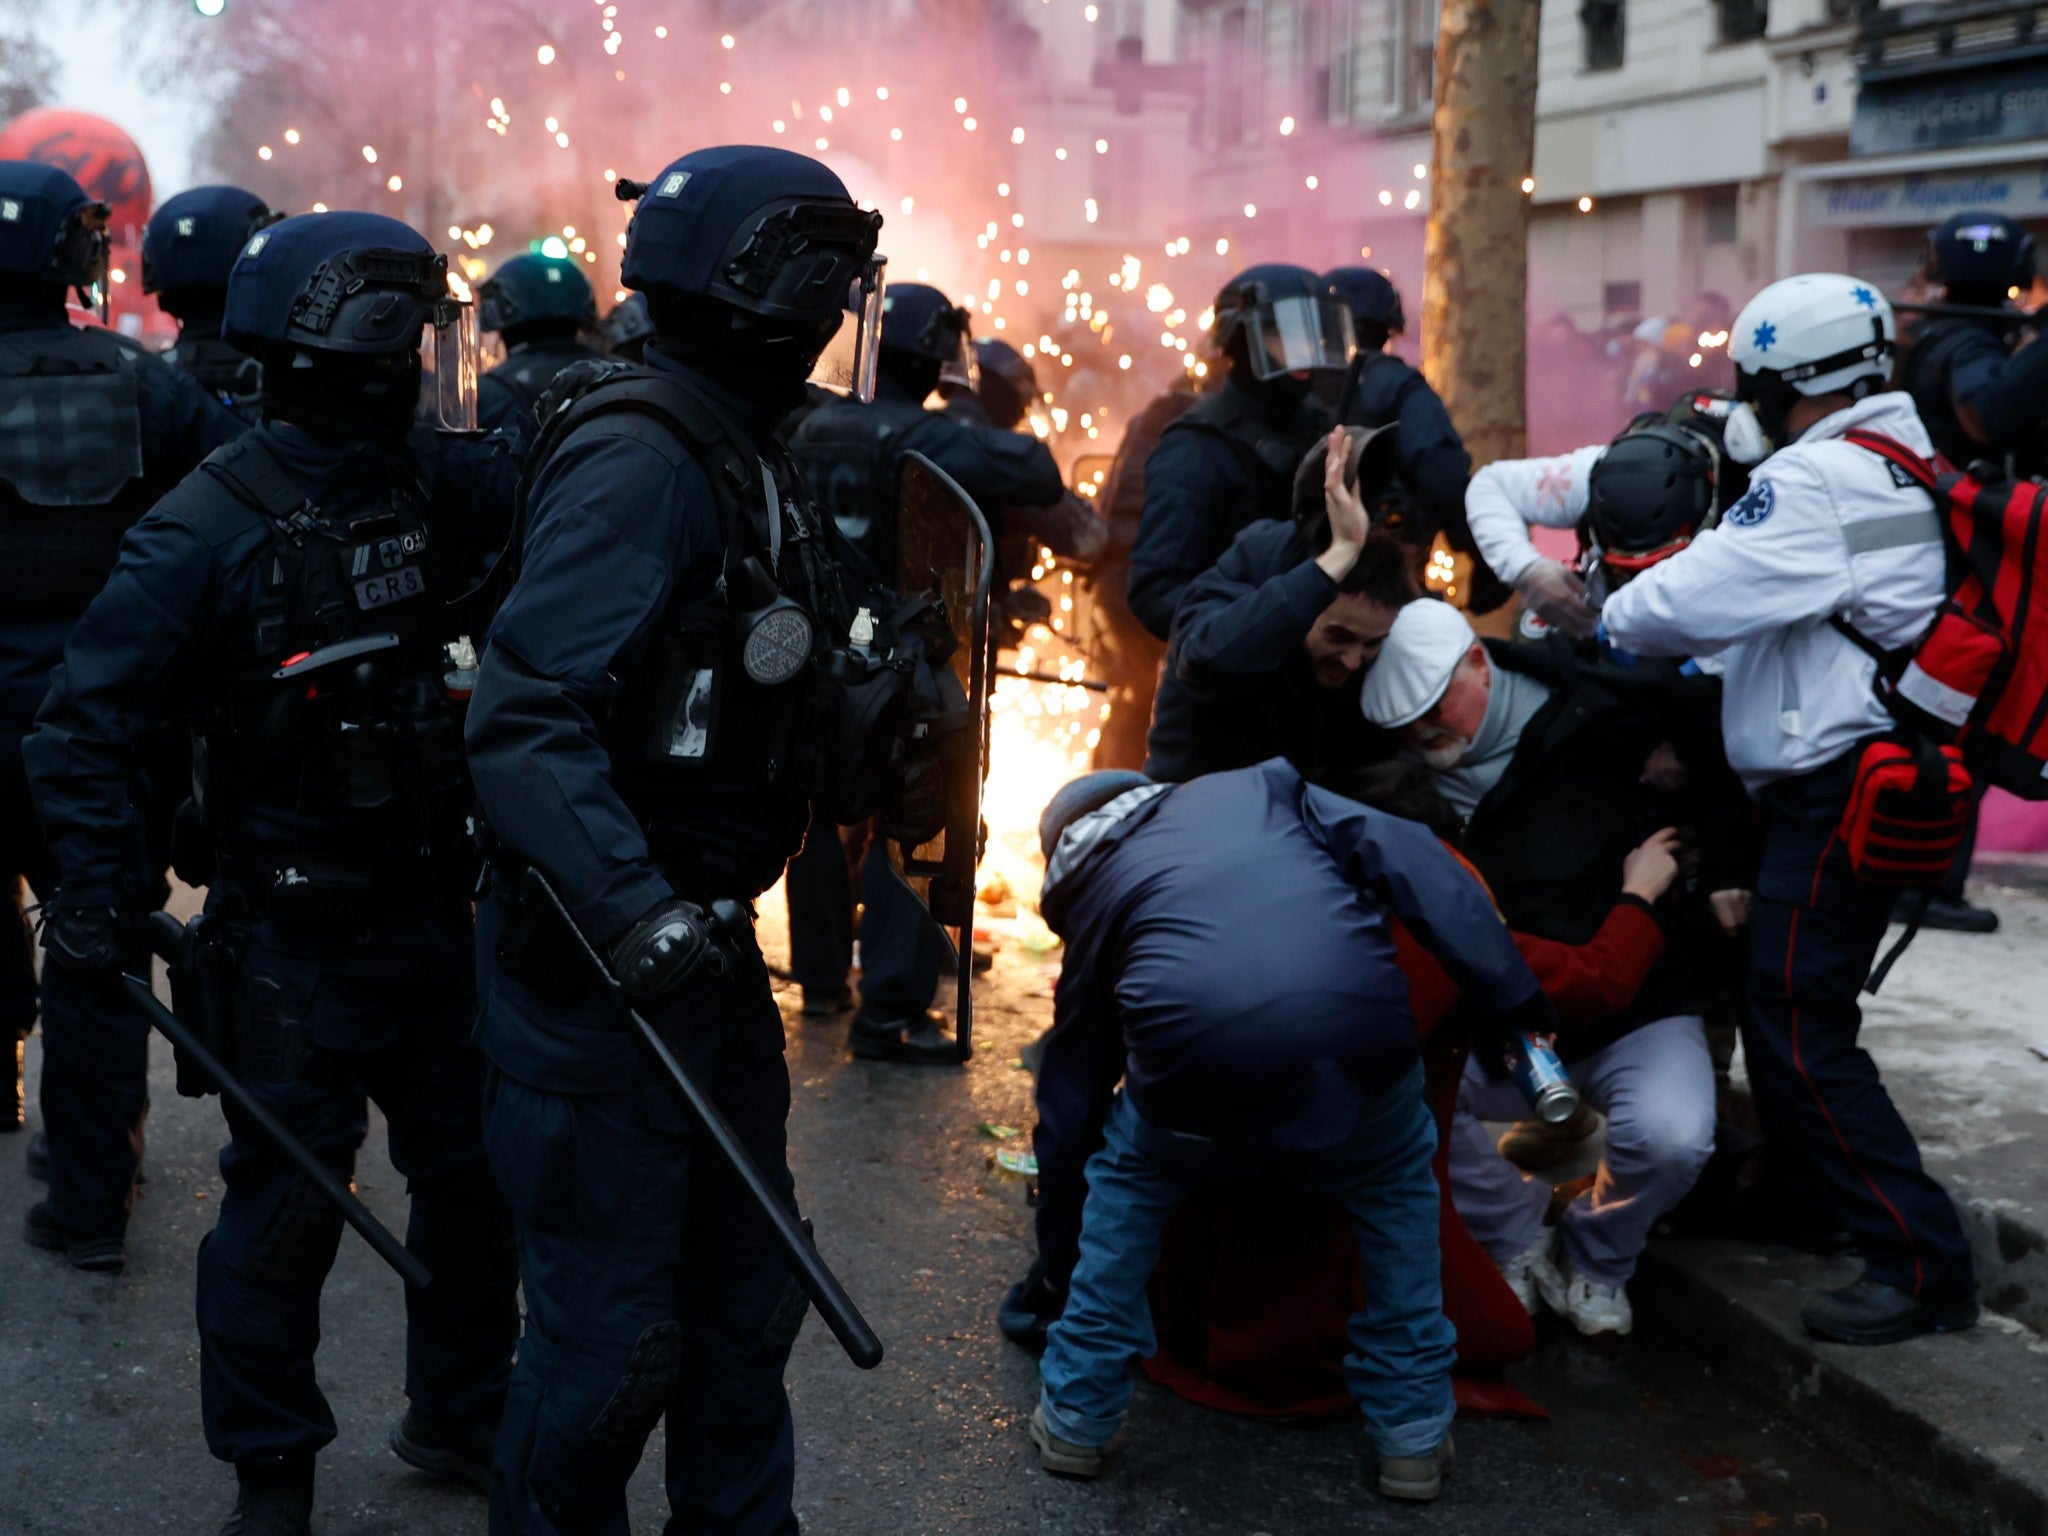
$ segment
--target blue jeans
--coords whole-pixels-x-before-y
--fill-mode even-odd
[[[1273,1170],[1306,1191],[1342,1202],[1358,1242],[1367,1298],[1366,1309],[1352,1318],[1346,1380],[1382,1456],[1425,1456],[1442,1442],[1456,1411],[1450,1380],[1456,1333],[1443,1313],[1439,1252],[1439,1191],[1430,1164],[1436,1141],[1419,1068],[1365,1108],[1349,1140],[1324,1150],[1283,1152],[1180,1135],[1149,1125],[1122,1094],[1110,1112],[1104,1147],[1089,1160],[1080,1252],[1063,1315],[1051,1328],[1041,1365],[1042,1411],[1053,1436],[1086,1447],[1106,1445],[1120,1428],[1132,1396],[1129,1365],[1157,1351],[1146,1295],[1166,1222],[1198,1182],[1240,1180]]]

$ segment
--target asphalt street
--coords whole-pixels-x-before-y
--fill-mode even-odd
[[[1036,1395],[1035,1363],[1001,1338],[993,1320],[997,1297],[1027,1263],[1030,1212],[1015,1189],[993,1187],[985,1165],[996,1143],[978,1125],[1027,1126],[1029,1082],[1018,1053],[1050,1020],[1048,969],[1013,948],[981,989],[978,1059],[964,1072],[851,1063],[838,1026],[789,1022],[798,1187],[822,1246],[887,1342],[890,1356],[874,1373],[856,1372],[814,1318],[799,1341],[790,1375],[799,1437],[798,1509],[807,1532],[899,1536],[903,1533],[1303,1536],[1434,1530],[1480,1536],[1708,1536],[1762,1530],[1915,1536],[1937,1531],[1684,1356],[1637,1339],[1599,1351],[1553,1335],[1513,1379],[1553,1414],[1548,1423],[1470,1422],[1458,1426],[1459,1470],[1447,1496],[1429,1509],[1387,1506],[1371,1492],[1363,1437],[1351,1423],[1294,1429],[1227,1418],[1141,1385],[1124,1456],[1111,1477],[1083,1486],[1041,1473],[1022,1429]],[[0,1284],[0,1534],[213,1533],[233,1499],[232,1471],[209,1458],[199,1432],[192,1257],[219,1197],[217,1103],[177,1098],[162,1041],[155,1053],[146,1174],[123,1276],[91,1278],[21,1244],[13,1224],[40,1191],[24,1174],[20,1138],[0,1138],[0,1246],[9,1255]],[[317,1529],[329,1536],[448,1536],[485,1531],[483,1501],[427,1482],[390,1456],[383,1438],[403,1409],[400,1287],[361,1242],[349,1235],[325,1296],[321,1372],[342,1432],[321,1463]],[[375,1124],[356,1179],[364,1200],[399,1227],[404,1197]],[[631,1491],[636,1531],[660,1531],[664,1516],[658,1435]]]

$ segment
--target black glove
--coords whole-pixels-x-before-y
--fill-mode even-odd
[[[42,934],[47,959],[67,972],[88,981],[105,983],[114,981],[124,969],[139,962],[136,924],[117,907],[74,906],[58,901],[45,907]]]
[[[946,787],[943,769],[929,746],[907,745],[892,765],[885,803],[879,815],[884,833],[890,838],[914,847],[937,837],[946,825]]]
[[[730,963],[703,908],[679,898],[670,898],[644,914],[609,944],[610,967],[627,997],[639,1002],[659,998],[702,972],[724,977]]]

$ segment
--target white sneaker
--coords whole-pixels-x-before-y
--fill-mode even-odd
[[[1534,1269],[1539,1262],[1551,1263],[1559,1236],[1554,1228],[1545,1228],[1536,1242],[1501,1266],[1502,1277],[1530,1316],[1534,1317],[1542,1304]]]
[[[1581,1334],[1590,1337],[1607,1333],[1626,1335],[1632,1331],[1633,1313],[1623,1285],[1600,1285],[1577,1272],[1560,1248],[1537,1256],[1531,1264],[1531,1276],[1544,1303],[1561,1316],[1567,1318]]]

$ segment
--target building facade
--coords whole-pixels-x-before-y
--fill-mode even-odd
[[[1648,316],[1684,317],[1708,294],[1736,302],[1777,276],[1812,267],[1846,267],[1898,292],[1919,264],[1924,229],[1962,207],[1991,207],[2048,227],[2048,28],[2036,29],[2041,7],[2018,0],[1877,4],[1867,0],[1582,0],[1543,7],[1531,246],[1531,316],[1564,315],[1582,330],[1615,331]],[[1187,193],[1202,219],[1220,226],[1236,219],[1244,246],[1335,262],[1367,246],[1412,289],[1419,285],[1432,93],[1435,0],[1180,0],[1169,31],[1173,58],[1200,69]],[[1162,45],[1158,6],[1143,6],[1148,54]],[[1299,185],[1307,165],[1317,166],[1319,197]],[[1260,230],[1243,220],[1246,204],[1259,204]]]

